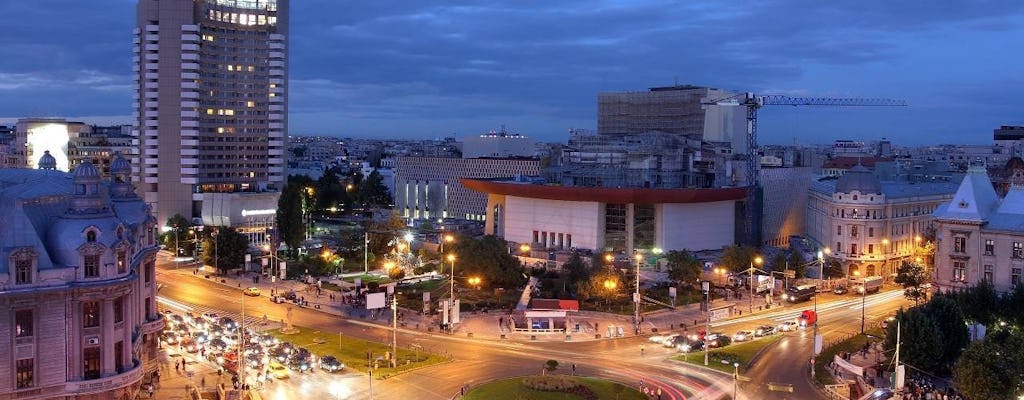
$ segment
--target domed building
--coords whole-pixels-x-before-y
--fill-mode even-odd
[[[931,214],[939,205],[950,200],[958,188],[955,182],[928,182],[882,181],[869,169],[862,165],[855,165],[837,179],[820,179],[811,184],[805,219],[805,234],[822,248],[829,248],[832,257],[841,261],[844,273],[851,278],[867,276],[881,276],[891,281],[901,263],[915,255],[916,247],[924,243],[926,233],[932,221]],[[809,275],[817,277],[818,268],[808,268]]]
[[[156,222],[148,207],[134,191],[129,181],[131,166],[118,154],[111,168],[112,180],[102,180],[95,165],[85,161],[69,173],[51,169],[47,154],[40,159],[40,169],[0,169],[0,237],[0,319],[0,345],[8,356],[0,359],[0,397],[23,399],[135,399],[144,381],[148,382],[157,368],[157,337],[164,323],[156,308],[155,256],[158,249],[154,233]]]

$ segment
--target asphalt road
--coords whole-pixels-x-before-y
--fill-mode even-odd
[[[545,360],[556,359],[561,364],[560,372],[565,373],[575,364],[579,375],[607,378],[637,387],[642,380],[648,386],[661,387],[664,399],[717,399],[732,392],[732,380],[729,376],[666,360],[674,351],[651,346],[644,337],[571,343],[555,342],[520,343],[504,341],[480,340],[399,330],[398,341],[401,346],[418,342],[426,351],[452,355],[453,361],[372,383],[373,399],[450,399],[465,385],[473,385],[504,377],[538,374]],[[159,296],[202,310],[219,310],[237,313],[241,308],[242,297],[239,290],[208,281],[200,277],[180,279],[180,275],[158,272]],[[263,391],[264,397],[272,399],[314,398],[370,398],[370,381],[365,375],[353,374],[329,378],[324,374],[304,374],[294,377],[288,383],[276,382]],[[381,342],[390,342],[390,330],[360,321],[354,321],[304,308],[293,308],[291,319],[294,325]],[[288,305],[271,303],[264,297],[246,299],[246,314],[258,318],[264,315],[273,320],[285,319]],[[649,350],[642,358],[639,347],[644,343]],[[169,263],[157,261],[160,268],[167,267]]]

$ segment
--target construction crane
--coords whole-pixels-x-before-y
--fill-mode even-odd
[[[786,105],[793,106],[907,106],[906,101],[900,100],[873,98],[837,98],[815,97],[793,97],[782,95],[755,95],[754,93],[746,92],[729,97],[707,101],[702,101],[702,105],[735,106],[746,106],[747,134],[747,169],[746,183],[748,187],[746,220],[747,236],[748,244],[757,246],[759,239],[756,228],[758,223],[753,211],[758,204],[757,200],[758,182],[757,129],[757,114],[759,109],[764,106]]]

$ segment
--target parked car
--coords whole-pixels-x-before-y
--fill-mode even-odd
[[[341,370],[344,368],[344,364],[342,363],[333,356],[329,355],[320,358],[320,368],[325,371],[330,372],[336,372]]]
[[[271,296],[271,298],[270,298],[273,303],[281,304],[285,302],[286,301],[284,297],[282,296]]]
[[[248,287],[243,291],[246,296],[250,296],[257,297],[261,295],[261,290],[257,287]]]
[[[768,336],[772,335],[772,334],[776,333],[776,328],[772,326],[768,325],[762,325],[754,330],[754,335],[759,337]]]
[[[753,332],[749,331],[739,331],[732,335],[732,341],[737,342],[741,342],[751,340],[754,336]]]
[[[845,286],[837,286],[833,289],[833,293],[838,295],[842,295],[848,293],[849,289]]]
[[[666,337],[667,336],[661,335],[653,335],[649,337],[649,341],[653,343],[662,343]]]
[[[882,321],[881,326],[883,329],[887,329],[888,325],[896,320],[896,317],[893,315],[889,315],[886,319]]]
[[[708,348],[712,348],[723,347],[728,345],[732,342],[730,337],[723,333],[710,333],[705,339],[706,345]]]

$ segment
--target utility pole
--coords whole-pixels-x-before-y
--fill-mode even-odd
[[[635,334],[640,335],[640,263],[643,258],[642,254],[638,253],[635,255],[636,265],[635,275],[636,273],[634,300],[634,328]]]
[[[710,282],[706,281],[701,282],[702,288],[705,294],[706,300],[706,318],[704,344],[703,349],[705,354],[704,357],[704,365],[707,366],[709,365],[709,351],[707,341],[707,337],[710,332],[710,308],[711,304],[710,297]]]
[[[245,388],[245,368],[246,364],[245,351],[245,309],[244,304],[246,295],[243,293],[241,304],[240,338],[238,360],[239,376],[243,389]]]
[[[368,235],[368,231],[364,233],[364,274],[368,274],[368,246],[369,242]]]
[[[391,353],[392,368],[397,367],[397,310],[397,299],[398,293],[396,290],[393,295],[392,305],[393,315],[392,340],[392,355]]]

